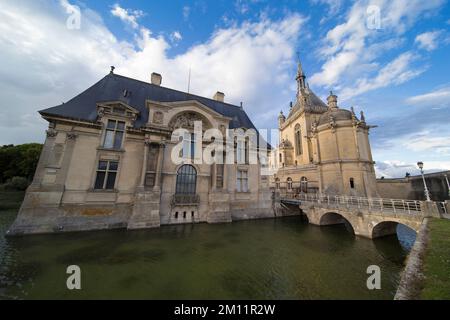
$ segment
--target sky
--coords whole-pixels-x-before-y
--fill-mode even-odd
[[[196,0],[192,1],[26,0],[0,0],[0,145],[44,141],[47,124],[36,112],[69,100],[108,74],[112,64],[116,67],[115,73],[149,82],[152,71],[162,74],[164,86],[187,92],[189,73],[191,69],[190,92],[211,98],[216,91],[225,92],[225,101],[237,105],[241,102],[257,128],[276,128],[279,111],[289,112],[289,102],[295,100],[296,88],[295,77],[297,61],[300,57],[310,88],[325,101],[331,89],[337,95],[339,107],[364,111],[368,123],[379,127],[371,129],[370,140],[378,177],[403,177],[406,172],[417,174],[416,161],[425,162],[425,172],[450,170],[450,4],[444,0],[380,0],[376,1],[312,0]]]

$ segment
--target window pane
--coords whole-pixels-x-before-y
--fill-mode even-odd
[[[106,148],[111,148],[113,147],[113,143],[114,133],[113,131],[107,130],[106,133],[105,137],[104,146]]]
[[[98,170],[106,170],[107,168],[107,166],[108,162],[106,161],[99,161]]]
[[[116,121],[112,120],[108,120],[107,127],[109,129],[113,129],[113,130],[115,129]]]
[[[123,131],[125,127],[125,122],[119,121],[117,125],[117,130],[119,130]]]
[[[108,175],[105,189],[111,190],[115,188],[114,187],[116,177],[116,173],[114,172],[109,172]]]
[[[103,189],[103,185],[105,176],[105,172],[97,172],[97,175],[95,183],[94,189]]]
[[[116,132],[114,142],[114,149],[120,149],[122,144],[123,134],[123,132]]]
[[[118,162],[112,161],[109,164],[109,170],[112,171],[117,171],[118,167]]]

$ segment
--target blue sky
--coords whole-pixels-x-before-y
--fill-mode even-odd
[[[0,113],[0,144],[43,141],[46,124],[36,111],[66,101],[108,74],[110,65],[115,65],[117,73],[147,81],[153,71],[163,74],[163,85],[185,91],[190,67],[192,71],[191,92],[210,97],[218,90],[225,92],[227,102],[238,104],[243,100],[244,108],[258,128],[274,128],[279,110],[288,111],[289,102],[295,98],[296,51],[300,56],[310,86],[324,101],[330,90],[339,96],[340,107],[364,110],[368,123],[379,126],[371,131],[371,142],[378,175],[403,176],[406,172],[417,173],[413,163],[422,160],[428,170],[450,169],[450,62],[450,5],[446,0],[410,1],[403,0],[345,1],[341,0],[273,1],[258,0],[132,1],[26,0],[21,1],[3,0],[0,15],[0,90],[2,98]],[[80,20],[73,19],[79,8]],[[80,24],[68,25],[69,20]]]

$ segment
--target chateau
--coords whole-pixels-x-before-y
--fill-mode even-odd
[[[366,122],[363,114],[358,118],[355,113],[338,107],[337,96],[331,93],[326,104],[311,91],[299,62],[296,80],[298,89],[296,99],[286,118],[281,112],[278,118],[280,143],[278,149],[272,149],[261,137],[242,107],[224,103],[224,93],[218,92],[211,99],[163,87],[161,75],[153,73],[149,82],[140,81],[115,74],[113,66],[110,73],[91,87],[66,103],[39,112],[49,124],[43,149],[32,184],[28,188],[17,218],[9,230],[9,234],[45,233],[120,228],[137,229],[157,227],[161,225],[192,223],[221,223],[236,220],[274,217],[285,214],[275,202],[277,190],[364,196],[372,197],[377,195],[374,168],[368,136],[370,127]],[[270,176],[265,174],[266,161],[276,172]],[[202,161],[205,153],[214,161]],[[211,130],[218,132],[218,137],[207,134]],[[262,151],[271,151],[267,161]],[[257,139],[252,139],[252,132],[256,133]]]
[[[259,158],[254,162],[249,161],[262,143],[265,150],[268,146],[264,141],[252,146],[246,136],[236,139],[223,148],[223,156],[237,155],[231,161],[207,163],[198,160],[215,138],[204,137],[201,132],[213,128],[225,135],[232,129],[238,129],[244,132],[256,129],[242,107],[224,103],[224,93],[218,92],[210,99],[174,90],[161,86],[162,76],[153,72],[149,83],[114,74],[113,66],[110,73],[91,87],[69,101],[58,106],[40,111],[41,116],[49,122],[47,135],[33,181],[28,189],[16,220],[9,230],[9,234],[44,233],[119,228],[137,229],[172,224],[206,222],[211,223],[230,222],[234,220],[273,217],[272,198],[267,177],[262,176]],[[181,163],[173,162],[173,153],[180,153]],[[174,132],[183,128],[184,134],[174,140]],[[201,125],[200,134],[195,133],[195,122]],[[175,150],[182,140],[182,150]]]

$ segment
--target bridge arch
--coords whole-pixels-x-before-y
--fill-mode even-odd
[[[400,222],[392,220],[386,220],[378,223],[374,225],[370,231],[370,237],[373,239],[396,234],[397,232],[397,228],[398,224],[403,225],[416,232],[417,235],[417,224],[409,223],[405,221]]]
[[[344,215],[339,213],[333,212],[327,212],[322,215],[321,216],[319,220],[319,225],[324,226],[331,225],[344,224],[352,230],[350,230],[354,235],[355,233],[355,228],[352,224],[350,220]]]

